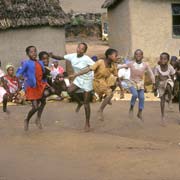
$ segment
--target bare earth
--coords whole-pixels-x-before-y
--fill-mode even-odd
[[[146,108],[144,113],[145,123],[142,123],[136,118],[129,120],[127,112],[130,103],[126,101],[114,101],[112,106],[107,107],[105,114],[105,122],[98,122],[96,112],[99,106],[99,103],[92,104],[92,132],[88,133],[83,133],[84,117],[84,113],[83,108],[78,115],[74,112],[75,104],[71,103],[58,102],[54,103],[48,103],[42,118],[44,127],[44,130],[38,130],[34,124],[34,119],[31,123],[30,130],[27,134],[23,132],[23,120],[27,111],[29,110],[30,106],[9,106],[11,113],[8,115],[1,112],[0,121],[0,180],[180,180],[179,170],[180,164],[180,146],[178,145],[180,141],[180,126],[177,124],[180,119],[177,105],[173,103],[174,112],[167,110],[167,117],[168,123],[167,127],[160,127],[159,102],[146,102]]]

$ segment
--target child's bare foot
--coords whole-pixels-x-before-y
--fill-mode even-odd
[[[166,121],[164,117],[161,117],[161,124],[160,122],[161,126],[166,127],[167,123],[166,125]]]
[[[90,132],[91,129],[89,125],[85,125],[84,131],[86,132]]]
[[[9,109],[8,111],[7,108],[3,108],[3,112],[9,115],[10,113]]]
[[[3,112],[6,112],[7,110],[7,108],[3,106]]]
[[[37,118],[35,122],[36,126],[40,129],[43,129],[41,122],[39,118]]]
[[[75,111],[77,114],[79,112],[82,106],[82,104],[78,104]]]
[[[29,127],[29,124],[27,119],[25,119],[24,122],[24,131],[28,131]]]
[[[170,103],[169,101],[168,106],[169,111],[173,111],[173,107],[171,101]]]
[[[104,118],[103,113],[100,109],[98,112],[98,120],[103,121],[104,121]]]
[[[133,117],[133,107],[131,106],[129,110],[129,118],[132,119]]]
[[[139,119],[143,122],[144,122],[142,114],[142,111],[139,111],[137,115],[138,119]]]

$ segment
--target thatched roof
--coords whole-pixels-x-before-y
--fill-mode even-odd
[[[34,26],[43,25],[58,26],[62,26],[68,22],[69,21],[68,17],[62,9],[60,5],[59,0],[0,0],[0,29],[4,29],[21,27]]]
[[[109,8],[119,3],[121,0],[106,0],[102,6],[102,8]]]

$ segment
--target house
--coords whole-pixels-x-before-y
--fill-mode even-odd
[[[119,50],[120,55],[125,56],[132,56],[134,51],[138,48],[143,49],[146,57],[154,59],[155,57],[159,57],[159,53],[166,51],[173,55],[178,55],[180,47],[180,0],[106,0],[102,6],[104,8],[108,9],[109,35],[109,40],[110,46]]]
[[[39,51],[44,50],[48,51],[52,51],[57,54],[65,54],[65,31],[63,26],[68,22],[68,18],[64,11],[61,8],[58,0],[33,0],[29,1],[25,0],[0,0],[0,59],[2,62],[3,66],[8,63],[12,63],[17,66],[21,60],[27,59],[25,52],[25,48],[30,45],[35,45]]]

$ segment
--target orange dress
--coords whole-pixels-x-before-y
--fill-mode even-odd
[[[35,63],[35,71],[36,83],[36,87],[32,88],[33,87],[27,87],[25,94],[26,94],[26,99],[29,100],[37,100],[42,98],[45,87],[46,89],[47,83],[42,81],[43,75],[43,71],[41,66],[38,62],[37,60]]]

